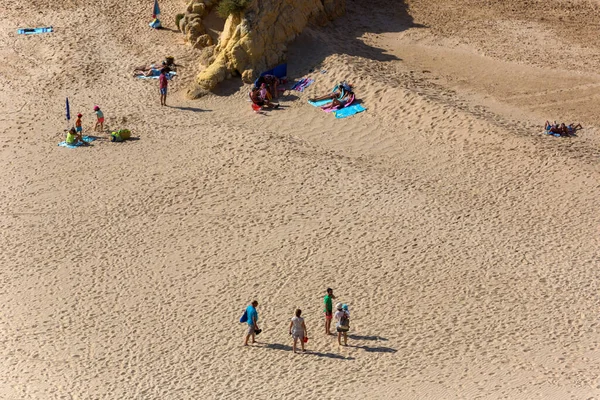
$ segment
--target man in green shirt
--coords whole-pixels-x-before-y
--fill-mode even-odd
[[[333,289],[327,287],[327,293],[324,298],[325,310],[324,308],[325,316],[325,331],[327,335],[331,335],[330,328],[331,323],[333,316],[333,307],[332,300],[336,298],[333,294]]]

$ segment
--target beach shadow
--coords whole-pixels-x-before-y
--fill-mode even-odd
[[[388,341],[388,339],[378,336],[370,336],[352,335],[348,335],[349,340],[350,339],[357,340],[376,341]]]
[[[212,90],[212,93],[218,96],[229,96],[239,92],[244,85],[243,81],[242,81],[241,77],[237,76],[226,80],[218,84],[216,88]]]
[[[298,97],[297,95],[290,93],[286,94],[282,94],[277,100],[284,101],[294,101],[299,99],[299,95]],[[288,92],[290,91],[289,89]]]
[[[178,33],[179,33],[181,32],[175,29],[163,27],[162,26],[159,28],[157,28],[157,30],[173,32]]]
[[[397,351],[398,350],[392,348],[386,347],[376,347],[364,346],[352,345],[348,345],[348,347],[352,347],[356,348],[361,349],[367,352],[380,353],[396,353]]]
[[[388,53],[387,49],[371,46],[364,41],[365,34],[378,35],[389,33],[398,33],[410,29],[427,27],[415,22],[408,12],[408,7],[405,0],[392,1],[386,0],[347,0],[346,13],[322,29],[307,29],[289,46],[288,61],[289,70],[288,77],[291,82],[309,73],[320,71],[322,62],[331,55],[345,55],[384,62],[402,60],[395,55]],[[336,71],[329,70],[326,74],[335,76]]]
[[[307,350],[304,355],[321,357],[328,358],[344,360],[355,360],[355,357],[347,357],[339,354],[331,353],[327,353],[315,351]],[[266,344],[261,347],[273,350],[281,350],[285,351],[292,352],[293,348],[292,346],[273,343],[275,344]]]
[[[199,112],[210,112],[213,110],[204,109],[193,107],[185,107],[171,106],[167,105],[167,107],[184,111]]]

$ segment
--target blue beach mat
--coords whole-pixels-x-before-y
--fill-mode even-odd
[[[79,147],[83,145],[82,143],[70,144],[66,143],[66,141],[65,141],[58,143],[58,146],[63,147],[71,148],[75,148]],[[95,140],[95,138],[88,136],[83,136],[83,138],[84,142],[89,143]]]
[[[317,102],[309,101],[308,102],[308,103],[315,107],[319,107],[332,103],[333,100],[331,99],[323,99],[325,100],[315,101]]]
[[[48,33],[53,32],[53,27],[51,26],[49,27],[29,28],[24,28],[16,30],[18,34],[22,34],[29,35],[35,34]]]
[[[545,130],[544,133],[551,136],[557,137],[561,137],[561,135],[557,133],[552,132],[549,130]]]
[[[336,118],[345,118],[356,114],[362,112],[366,110],[367,109],[360,104],[355,104],[345,108],[335,111],[334,112]]]
[[[151,76],[137,75],[136,77],[139,79],[158,79],[160,75],[160,70],[158,69],[152,69],[152,74]],[[175,71],[171,71],[166,74],[168,80],[170,80],[178,74]]]

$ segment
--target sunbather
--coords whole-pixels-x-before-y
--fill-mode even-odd
[[[353,94],[352,90],[352,86],[342,81],[337,87],[338,88],[334,91],[325,95],[314,98],[309,99],[309,101],[314,102],[330,99],[335,99],[342,100],[347,97]]]
[[[572,123],[566,126],[567,132],[570,135],[574,135],[578,129],[583,129],[582,125],[580,123],[576,124],[574,123]]]
[[[545,130],[550,133],[557,134],[561,136],[570,136],[574,135],[578,129],[583,129],[582,125],[579,122],[578,124],[572,123],[566,126],[563,122],[559,125],[555,120],[554,124],[550,124],[549,121],[546,121],[545,126]]]
[[[176,71],[176,67],[181,67],[181,65],[175,64],[173,57],[168,57],[160,64],[154,64],[146,65],[134,68],[133,76],[138,76],[143,75],[147,77],[154,76],[158,76],[161,70],[165,69],[166,74],[171,71]]]

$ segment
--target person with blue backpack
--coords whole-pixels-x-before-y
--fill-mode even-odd
[[[252,338],[252,344],[256,343],[255,342],[255,336],[263,332],[259,328],[257,323],[258,319],[258,314],[256,308],[258,306],[258,302],[255,299],[251,304],[247,306],[240,320],[241,323],[247,323],[248,329],[245,338],[244,346],[248,346],[249,339]]]

